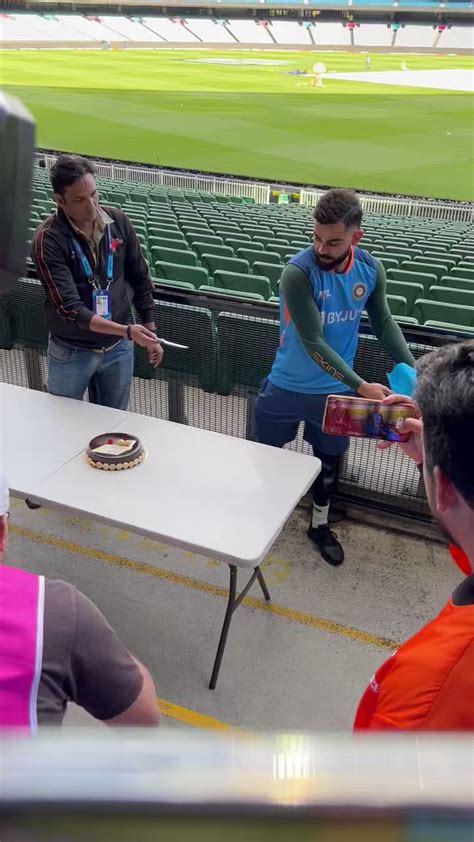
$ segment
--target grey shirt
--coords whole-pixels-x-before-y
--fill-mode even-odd
[[[56,580],[45,580],[44,635],[42,669],[37,701],[38,725],[60,725],[66,712],[67,702],[71,701],[82,707],[97,719],[104,720],[110,719],[124,712],[136,701],[142,689],[143,677],[135,661],[100,611],[88,598],[70,584]]]

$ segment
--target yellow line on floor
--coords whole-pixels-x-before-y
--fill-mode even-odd
[[[166,700],[157,698],[157,701],[161,711],[164,716],[169,717],[189,726],[210,730],[239,732],[243,733],[239,728],[230,725],[214,718],[200,713],[174,704]]]
[[[47,545],[86,557],[101,561],[113,566],[130,570],[218,597],[227,599],[228,593],[226,588],[201,581],[135,560],[130,559],[98,549],[86,547],[59,537],[40,533],[19,526],[11,525],[10,533],[34,542]],[[389,639],[301,611],[285,607],[276,603],[265,603],[263,600],[248,596],[243,599],[243,605],[283,618],[291,622],[383,649],[392,650],[399,644]]]

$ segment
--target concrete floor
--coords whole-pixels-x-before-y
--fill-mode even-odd
[[[158,696],[169,704],[165,727],[179,723],[205,725],[206,717],[247,730],[290,729],[349,730],[357,702],[375,668],[387,657],[395,642],[401,642],[440,610],[459,578],[442,545],[415,537],[419,529],[414,522],[412,536],[348,520],[335,528],[346,548],[346,564],[335,570],[322,561],[305,535],[309,513],[300,507],[294,512],[262,567],[272,595],[273,611],[265,610],[257,584],[234,616],[217,689],[211,692],[207,687],[225,607],[228,567],[217,562],[87,520],[44,508],[32,512],[18,499],[11,504],[9,563],[73,583],[97,604],[134,654],[147,665],[155,679]],[[66,722],[80,725],[90,719],[72,708]]]

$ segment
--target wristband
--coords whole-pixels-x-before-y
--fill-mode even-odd
[[[132,326],[130,325],[128,325],[127,328],[127,338],[131,341],[133,341],[132,334],[131,335],[131,330]]]

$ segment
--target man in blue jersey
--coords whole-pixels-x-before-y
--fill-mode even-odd
[[[326,192],[314,210],[314,244],[293,256],[283,271],[280,286],[280,343],[270,375],[262,385],[256,403],[256,438],[263,443],[279,447],[295,439],[300,421],[305,423],[304,437],[322,463],[322,470],[313,487],[313,510],[308,535],[328,563],[336,567],[344,561],[343,549],[335,534],[328,527],[329,500],[337,488],[338,460],[348,447],[348,438],[324,435],[321,428],[326,399],[329,394],[355,394],[371,400],[383,400],[390,390],[381,384],[366,382],[353,371],[353,364],[357,349],[359,324],[363,310],[367,310],[374,333],[394,361],[414,365],[414,360],[398,326],[392,317],[386,299],[386,280],[383,265],[376,258],[356,247],[363,235],[361,228],[363,211],[356,194],[352,190],[334,189]]]

